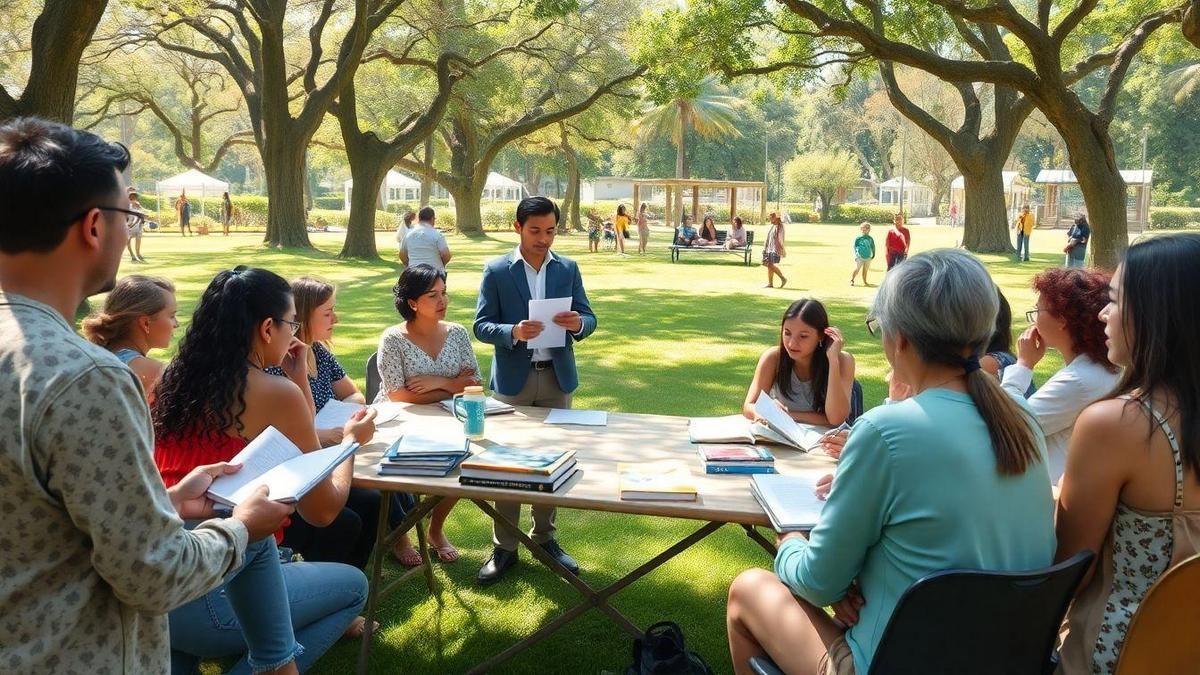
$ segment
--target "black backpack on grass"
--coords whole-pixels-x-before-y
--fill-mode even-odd
[[[713,671],[699,655],[686,649],[682,632],[679,626],[674,622],[664,621],[655,624],[645,631],[644,638],[634,640],[633,651],[634,663],[626,669],[625,675],[712,675]]]

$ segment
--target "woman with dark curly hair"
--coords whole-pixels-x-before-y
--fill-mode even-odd
[[[276,428],[306,453],[321,448],[313,423],[313,401],[308,387],[307,346],[295,337],[298,324],[289,282],[268,270],[240,267],[218,273],[203,293],[177,355],[161,375],[152,412],[155,436],[154,460],[167,486],[175,484],[195,466],[228,461],[268,427]],[[355,618],[365,599],[366,582],[362,572],[350,565],[314,562],[295,562],[282,565],[297,640],[306,648],[298,661],[301,671],[344,633],[360,634],[363,620]],[[265,622],[278,618],[231,604],[230,597],[210,594],[171,613],[172,650],[197,658],[214,658],[236,650],[242,639],[237,631],[224,630],[224,622],[241,623],[244,630],[252,630],[252,621]],[[317,527],[328,526],[343,517],[352,475],[352,459],[348,459],[297,503],[297,515]],[[373,412],[357,413],[344,427],[343,440],[366,443],[374,436]],[[282,364],[287,378],[266,374],[265,367]]]
[[[1023,398],[1032,381],[1032,371],[1044,356],[1047,348],[1056,349],[1063,358],[1064,366],[1047,380],[1027,401],[1045,432],[1051,481],[1057,482],[1066,467],[1066,451],[1077,417],[1089,405],[1112,391],[1118,380],[1118,369],[1108,358],[1103,323],[1099,317],[1100,312],[1108,303],[1109,273],[1092,269],[1060,268],[1047,270],[1035,276],[1032,286],[1039,293],[1036,308],[1025,315],[1032,324],[1017,340],[1017,363],[1004,369],[1002,384],[1011,395]]]

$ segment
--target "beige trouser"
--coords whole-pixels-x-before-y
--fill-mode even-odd
[[[528,378],[522,390],[515,396],[507,396],[497,393],[493,394],[494,398],[511,405],[567,409],[571,407],[571,394],[562,391],[558,384],[553,368],[548,368],[538,371],[531,367]],[[529,535],[536,543],[543,543],[555,539],[556,508],[542,505],[531,505],[531,513],[533,525]],[[494,524],[493,531],[493,543],[497,547],[512,551],[517,549],[518,541],[516,536],[509,530]],[[496,502],[494,506],[499,513],[515,525],[520,526],[521,502]]]

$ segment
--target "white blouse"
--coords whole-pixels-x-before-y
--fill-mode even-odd
[[[432,375],[451,378],[457,377],[463,368],[470,368],[478,379],[480,370],[467,330],[459,324],[448,324],[449,332],[441,350],[434,359],[405,336],[400,325],[391,326],[384,331],[379,344],[377,363],[381,381],[381,386],[375,402],[388,401],[388,392],[404,389],[407,378],[422,375]]]
[[[1086,355],[1081,354],[1054,374],[1028,399],[1024,399],[1024,394],[1033,378],[1031,370],[1017,363],[1004,368],[1002,386],[1014,398],[1026,401],[1045,433],[1050,479],[1055,484],[1064,473],[1068,443],[1077,418],[1087,406],[1109,394],[1115,388],[1120,373],[1113,373]]]

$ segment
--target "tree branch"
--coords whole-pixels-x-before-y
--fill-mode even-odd
[[[1186,4],[1148,17],[1138,25],[1116,50],[1116,57],[1106,82],[1105,89],[1096,115],[1106,127],[1113,119],[1117,98],[1131,63],[1143,47],[1150,36],[1159,28],[1170,23],[1180,23]]]

